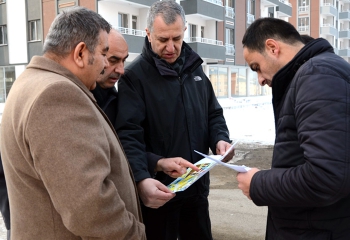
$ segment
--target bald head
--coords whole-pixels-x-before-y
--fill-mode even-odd
[[[108,37],[109,49],[107,53],[107,58],[109,65],[105,70],[104,74],[96,82],[103,88],[112,88],[119,79],[124,72],[124,63],[128,55],[128,46],[122,34],[115,29],[111,29]]]

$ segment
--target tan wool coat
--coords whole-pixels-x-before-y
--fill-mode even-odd
[[[35,56],[26,69],[15,82],[9,94],[3,114],[1,128],[1,152],[10,200],[11,222],[11,239],[17,240],[26,239],[30,240],[119,239],[135,240],[146,239],[144,226],[142,222],[139,203],[135,183],[122,147],[108,119],[97,105],[92,94],[70,71],[48,58]]]

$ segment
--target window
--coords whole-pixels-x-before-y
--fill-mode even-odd
[[[7,43],[7,30],[6,25],[0,25],[0,45],[6,45]]]
[[[201,26],[201,38],[204,38],[204,26]]]
[[[255,15],[255,0],[247,0],[247,13],[253,15]]]
[[[226,28],[226,32],[225,41],[226,44],[234,44],[234,29]]]
[[[136,30],[137,28],[137,16],[132,16],[132,29]]]
[[[31,41],[36,41],[41,39],[41,33],[40,20],[33,20],[28,22],[28,40]]]
[[[190,38],[196,38],[197,36],[197,32],[196,34],[197,30],[197,26],[193,24],[188,24],[189,30]]]
[[[227,0],[226,2],[226,6],[233,8],[234,8],[234,0]]]
[[[305,6],[303,7],[308,6],[309,6],[309,0],[298,0],[299,6]]]
[[[119,13],[118,14],[118,26],[124,28],[128,28],[128,16],[127,14]]]
[[[298,31],[302,32],[309,31],[309,17],[301,17],[303,18],[299,18],[298,21]]]

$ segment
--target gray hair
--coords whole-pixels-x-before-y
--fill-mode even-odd
[[[51,25],[48,33],[46,37],[43,49],[43,53],[50,52],[59,57],[66,57],[80,42],[84,42],[88,48],[89,52],[94,53],[95,48],[98,44],[99,35],[101,30],[110,33],[111,25],[102,17],[97,13],[84,7],[76,7],[58,14]]]
[[[147,17],[147,27],[150,32],[154,31],[153,30],[153,26],[155,18],[159,15],[161,15],[164,21],[167,25],[169,25],[175,22],[177,18],[177,15],[181,17],[183,21],[183,26],[185,27],[186,20],[185,19],[185,13],[181,5],[180,5],[173,0],[162,0],[164,1],[160,1],[153,3],[149,10]]]

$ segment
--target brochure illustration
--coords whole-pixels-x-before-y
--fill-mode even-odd
[[[186,190],[189,187],[206,173],[216,165],[219,164],[223,165],[232,169],[239,172],[246,172],[250,170],[250,168],[243,165],[235,165],[229,164],[222,162],[222,161],[231,150],[233,150],[233,146],[236,144],[233,144],[231,148],[227,151],[225,155],[221,156],[222,155],[211,155],[209,156],[204,154],[197,151],[194,151],[197,153],[203,156],[204,158],[194,164],[195,165],[201,170],[195,172],[192,168],[188,168],[186,173],[176,179],[171,183],[167,186],[172,192],[178,192]]]

